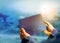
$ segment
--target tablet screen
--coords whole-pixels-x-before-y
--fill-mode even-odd
[[[42,16],[40,14],[32,16],[22,19],[19,20],[20,28],[23,27],[26,31],[27,33],[32,34],[30,35],[36,34],[40,32],[41,32],[46,29],[46,27],[44,23],[43,22]]]

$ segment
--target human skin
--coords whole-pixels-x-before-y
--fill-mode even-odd
[[[20,31],[20,38],[22,39],[28,36],[29,36],[31,35],[27,33],[24,28],[21,28]]]
[[[51,28],[53,28],[53,26],[49,23],[47,21],[44,21],[45,25],[46,25],[46,28],[47,28],[46,30],[43,31],[44,34],[46,34],[48,37],[51,33],[53,31]],[[30,34],[26,32],[24,28],[22,28],[20,29],[20,37],[21,39],[25,38],[25,37],[30,36]],[[47,30],[47,29],[49,29]]]
[[[53,30],[54,27],[48,22],[46,21],[44,21],[44,23],[46,26],[46,30],[45,30],[42,32],[48,36],[50,35]]]

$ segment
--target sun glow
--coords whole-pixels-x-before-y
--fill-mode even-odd
[[[54,4],[50,3],[43,2],[45,3],[41,3],[39,9],[39,11],[45,19],[50,20],[51,20],[55,17],[56,11],[56,6]]]
[[[37,0],[37,2],[29,1],[18,1],[13,3],[9,5],[8,4],[9,9],[14,9],[16,12],[21,13],[19,12],[26,13],[21,15],[25,15],[32,14],[33,15],[38,13],[42,14],[42,15],[45,19],[50,20],[54,19],[57,9],[58,5],[57,7],[58,4],[55,2],[46,1],[42,1],[38,2]]]

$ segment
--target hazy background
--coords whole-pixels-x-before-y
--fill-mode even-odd
[[[60,30],[60,0],[0,0],[0,43],[20,43],[19,33],[18,22],[19,19],[25,18],[39,13],[40,14],[44,17],[43,18],[52,23],[53,26],[58,30]],[[42,34],[38,33],[36,37],[35,35],[34,38],[38,41],[36,42],[41,42],[39,41],[43,40],[48,38],[44,36],[40,36],[40,37],[38,36]]]

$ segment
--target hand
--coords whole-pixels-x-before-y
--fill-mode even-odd
[[[22,39],[28,36],[29,36],[31,35],[27,33],[24,28],[21,28],[20,31],[20,38]]]
[[[49,22],[45,21],[44,22],[48,31],[51,32],[52,32],[54,28]]]

